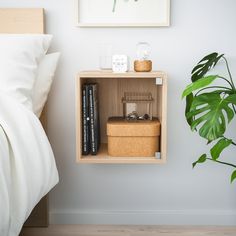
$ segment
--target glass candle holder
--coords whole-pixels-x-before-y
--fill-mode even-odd
[[[141,42],[137,44],[136,52],[137,58],[134,63],[134,70],[137,72],[150,72],[152,69],[152,61],[150,60],[151,48],[149,44],[150,43],[145,42]]]
[[[137,59],[137,60],[142,61],[146,60],[150,60],[151,48],[149,43],[145,42],[139,42],[137,45],[136,51]]]

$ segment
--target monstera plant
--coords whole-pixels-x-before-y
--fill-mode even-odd
[[[200,136],[207,141],[207,145],[211,146],[209,153],[202,154],[197,161],[193,163],[193,168],[198,164],[208,161],[212,161],[220,164],[227,165],[233,168],[233,171],[231,177],[231,183],[236,179],[236,165],[221,160],[221,154],[228,146],[236,146],[236,144],[232,139],[225,136],[227,126],[233,119],[236,113],[236,90],[228,62],[223,54],[211,53],[203,58],[193,69],[191,79],[192,83],[187,86],[182,95],[182,98],[186,98],[186,104],[185,117],[192,131],[198,132]],[[227,71],[228,77],[217,74],[212,75],[208,72],[221,61],[224,61]]]
[[[112,11],[115,12],[117,1],[118,0],[114,0],[113,4],[113,8]],[[123,0],[127,2],[130,0]],[[139,0],[134,0],[136,2]]]

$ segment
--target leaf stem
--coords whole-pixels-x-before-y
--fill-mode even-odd
[[[227,59],[223,56],[222,58],[223,58],[226,64],[227,70],[231,81],[234,92],[236,90],[235,87],[232,76],[229,66]]]
[[[232,139],[230,139],[231,141],[231,144],[236,146],[236,143],[232,141]],[[224,136],[221,136],[224,138],[228,140],[229,140],[229,138],[228,138]]]
[[[218,77],[226,81],[235,92],[235,90],[233,83],[232,85],[231,82],[229,80],[222,76],[220,76]]]
[[[220,164],[222,164],[230,166],[236,168],[236,165],[234,165],[230,163],[220,161],[211,159],[212,158],[205,158],[208,160],[219,163]]]
[[[231,144],[235,146],[236,146],[236,143],[232,141],[231,140]]]
[[[198,91],[195,95],[196,96],[201,92],[207,89],[215,88],[219,88],[228,90],[232,90],[230,88],[221,86],[210,86],[205,88],[204,88]]]

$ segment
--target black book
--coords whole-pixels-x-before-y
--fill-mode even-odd
[[[89,108],[89,86],[88,84],[84,84],[82,88],[82,153],[83,155],[87,155],[89,154],[91,150],[90,139],[90,127]]]
[[[96,155],[98,151],[100,144],[100,128],[98,102],[98,85],[96,84],[90,84],[89,87],[89,107],[90,125],[90,137],[91,149],[91,153],[92,155]]]

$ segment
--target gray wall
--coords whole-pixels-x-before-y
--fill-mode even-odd
[[[236,76],[236,0],[171,0],[171,27],[167,28],[139,29],[81,29],[75,27],[73,0],[0,0],[0,7],[44,7],[46,11],[46,18],[47,32],[54,35],[54,41],[51,51],[61,51],[62,55],[55,82],[50,96],[48,113],[49,123],[49,137],[54,150],[60,174],[60,183],[51,193],[50,205],[51,223],[97,223],[130,224],[236,224],[236,183],[231,185],[229,179],[232,169],[210,163],[191,170],[191,164],[200,154],[206,150],[205,143],[195,134],[191,133],[184,119],[184,102],[180,100],[181,91],[189,81],[190,70],[202,56],[213,51],[218,51],[227,55],[234,75]],[[135,46],[138,41],[148,41],[152,46],[152,57],[155,69],[165,70],[169,75],[168,106],[168,161],[166,165],[76,165],[75,158],[75,77],[78,71],[88,69],[96,69],[98,65],[98,45],[102,42],[112,43],[117,52],[127,54],[133,59],[135,55]],[[236,150],[232,148],[225,153],[225,158],[232,161]],[[234,122],[229,135],[236,138]]]

